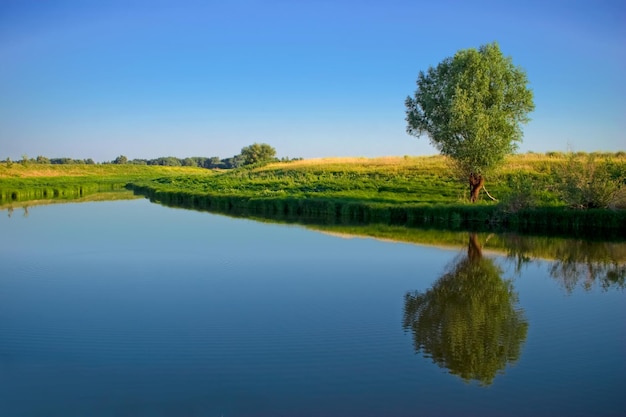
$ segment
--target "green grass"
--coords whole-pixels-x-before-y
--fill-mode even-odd
[[[4,162],[0,162],[0,180],[4,180],[12,178],[27,178],[44,177],[48,178],[55,177],[105,177],[109,178],[150,177],[161,174],[162,175],[191,173],[211,173],[211,171],[195,167],[181,167],[137,165],[127,164],[122,165],[110,164],[34,164],[30,163],[25,165],[21,163],[14,162],[9,166]]]
[[[319,198],[337,200],[367,201],[371,203],[425,203],[432,204],[454,202],[462,198],[463,190],[462,185],[452,177],[413,165],[402,167],[381,167],[374,164],[369,165],[366,160],[363,164],[334,163],[314,165],[295,163],[276,164],[250,169],[245,168],[226,172],[209,178],[187,177],[165,177],[155,181],[134,183],[148,186],[156,190],[163,191],[184,191],[193,193],[254,198],[281,198],[314,199]]]
[[[5,163],[0,163],[0,204],[16,201],[23,201],[37,199],[72,199],[99,192],[125,189],[126,185],[134,181],[147,181],[168,176],[177,176],[184,175],[188,177],[198,176],[205,177],[213,175],[212,171],[199,168],[128,165],[67,165],[33,164],[23,165],[15,162],[9,166]]]
[[[398,204],[450,204],[467,203],[468,185],[454,176],[443,156],[428,157],[350,158],[331,158],[278,163],[229,171],[207,178],[172,176],[149,182],[150,188],[161,191],[184,191],[203,194],[218,194],[222,196],[242,196],[252,198],[283,197],[298,198],[320,198]],[[541,205],[558,205],[558,198],[550,189],[554,183],[557,169],[565,163],[565,158],[534,154],[511,156],[501,171],[487,179],[486,188],[501,201],[513,194],[512,181],[521,174],[536,184]],[[620,160],[626,170],[626,157]],[[149,185],[145,181],[136,184]]]

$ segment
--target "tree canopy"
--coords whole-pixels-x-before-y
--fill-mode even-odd
[[[503,55],[496,42],[476,48],[460,50],[452,57],[446,58],[434,68],[430,67],[427,72],[420,71],[417,80],[417,89],[413,97],[408,96],[405,102],[406,110],[407,132],[414,136],[428,135],[432,144],[443,154],[452,158],[464,175],[474,174],[483,175],[502,162],[505,156],[513,152],[523,137],[520,125],[529,121],[528,114],[534,109],[533,94],[529,88],[526,73],[522,68],[514,65],[511,58]]]
[[[264,143],[261,144],[257,143],[252,144],[252,145],[242,148],[240,156],[242,156],[244,165],[248,165],[260,162],[271,160],[275,158],[276,152],[274,148],[269,145]]]
[[[128,163],[128,159],[126,156],[122,155],[121,155],[117,157],[116,158],[113,162],[113,164],[126,164]]]

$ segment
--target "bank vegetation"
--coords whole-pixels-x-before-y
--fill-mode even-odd
[[[553,152],[545,154],[529,153],[509,156],[502,168],[489,178],[490,192],[498,201],[485,198],[470,205],[467,191],[468,185],[454,174],[444,156],[360,158],[328,158],[257,163],[229,170],[125,164],[83,164],[69,165],[0,163],[0,203],[38,198],[70,198],[105,189],[120,189],[126,187],[159,202],[217,211],[288,218],[322,218],[329,223],[344,222],[356,223],[383,222],[400,225],[462,229],[489,228],[553,234],[626,234],[626,153],[568,153]]]

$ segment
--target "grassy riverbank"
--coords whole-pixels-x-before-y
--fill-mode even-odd
[[[511,230],[529,233],[579,235],[613,235],[626,234],[626,211],[601,209],[587,210],[572,210],[560,199],[556,188],[568,159],[565,155],[524,154],[510,157],[498,174],[490,177],[487,185],[490,193],[500,199],[496,204],[488,199],[472,205],[467,200],[467,186],[454,176],[443,157],[333,158],[277,163],[229,171],[206,179],[185,176],[161,178],[155,181],[137,181],[131,186],[135,191],[161,203],[242,215],[257,215],[269,218],[294,220],[323,219],[328,223],[364,223],[375,222],[422,227],[485,230]],[[626,170],[626,158],[615,154],[612,163],[622,171]]]
[[[563,183],[563,169],[570,161],[564,153],[528,154],[510,156],[498,174],[488,177],[486,187],[499,201],[495,202],[485,199],[473,205],[467,201],[468,193],[466,184],[454,176],[444,157],[331,158],[272,163],[223,171],[213,171],[200,168],[129,165],[23,165],[15,163],[10,167],[0,163],[0,201],[69,196],[81,196],[104,187],[113,189],[127,186],[136,192],[162,203],[244,215],[258,215],[270,218],[303,219],[311,218],[322,219],[328,223],[358,223],[379,222],[402,225],[456,229],[500,229],[536,233],[561,234],[626,234],[626,210],[576,210],[568,208],[557,191],[557,185]],[[601,164],[609,164],[619,176],[626,172],[626,156],[619,154],[598,155]]]
[[[466,181],[458,179],[450,169],[443,156],[426,157],[348,158],[329,158],[304,160],[231,170],[209,178],[200,180],[195,176],[182,176],[162,178],[155,182],[134,182],[159,191],[172,191],[254,198],[288,198],[309,199],[316,198],[357,201],[372,203],[413,204],[440,204],[444,205],[468,203],[468,189]],[[487,189],[502,202],[507,202],[517,194],[522,194],[524,186],[530,188],[534,205],[556,207],[564,204],[556,193],[556,185],[560,180],[560,171],[568,161],[565,155],[522,154],[509,157],[498,174],[488,177],[486,185]],[[616,156],[611,159],[619,170],[626,172],[626,156]],[[484,202],[491,205],[491,201]]]
[[[137,181],[149,181],[170,176],[179,176],[183,175],[188,178],[195,176],[204,177],[213,175],[213,171],[199,168],[134,165],[122,165],[108,164],[100,165],[74,164],[62,165],[40,164],[27,164],[13,163],[9,165],[0,162],[0,204],[37,199],[72,199],[99,192],[125,189],[127,184]]]

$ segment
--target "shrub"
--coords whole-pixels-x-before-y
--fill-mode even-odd
[[[590,154],[583,157],[570,153],[564,165],[559,169],[556,187],[561,198],[569,206],[582,209],[615,207],[622,198],[626,181],[626,165],[614,163],[609,159],[600,162],[595,155]]]
[[[516,173],[508,177],[508,185],[512,192],[501,202],[501,207],[505,212],[514,213],[524,209],[535,207],[539,200],[536,183],[531,176],[525,173]]]

